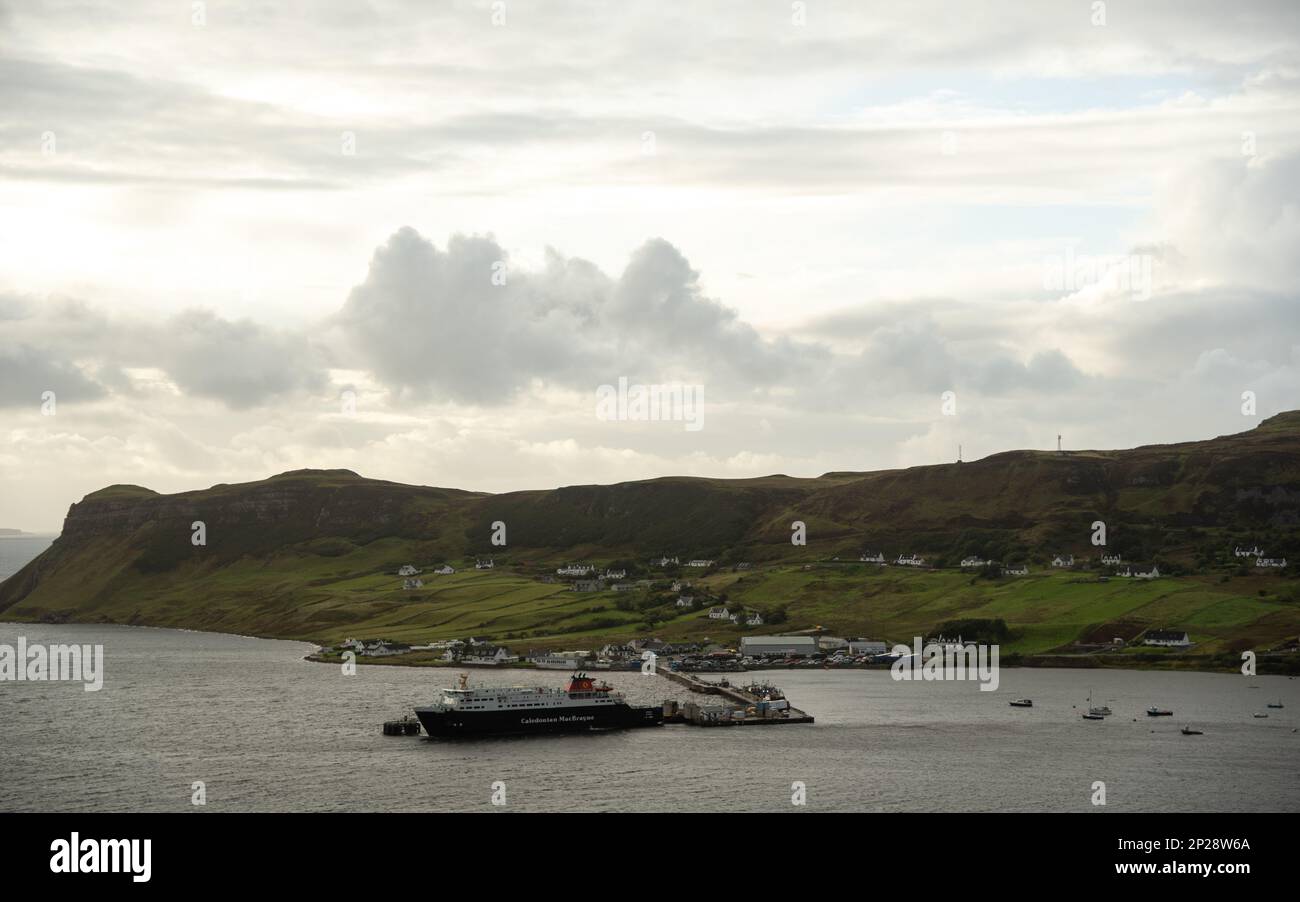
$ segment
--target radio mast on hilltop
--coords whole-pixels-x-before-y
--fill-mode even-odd
[[[1059,454],[1063,453],[1061,445],[1062,436],[1058,433],[1057,439],[1058,445],[1057,450]]]

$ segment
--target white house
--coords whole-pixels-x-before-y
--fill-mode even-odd
[[[582,577],[586,576],[594,570],[593,566],[571,564],[557,569],[556,575]]]
[[[1188,635],[1185,631],[1177,630],[1148,630],[1144,637],[1144,644],[1150,646],[1173,647],[1186,647],[1191,645]]]
[[[461,658],[462,663],[493,666],[502,664],[517,663],[520,657],[513,655],[504,647],[495,647],[495,648],[476,652],[471,655],[467,655]]]
[[[677,580],[671,584],[670,591],[676,592],[680,592],[684,589],[689,589],[692,584],[688,581]]]
[[[1116,577],[1131,578],[1133,574],[1131,567],[1126,566],[1121,569],[1117,569],[1114,574]]]
[[[877,552],[873,554],[869,554],[865,553],[860,556],[859,561],[869,563],[884,564],[885,560],[882,552]]]
[[[1002,573],[1009,576],[1026,576],[1029,572],[1027,564],[1022,564],[1018,567],[1010,566],[1003,568]]]
[[[709,610],[708,614],[708,618],[712,620],[729,620],[731,616],[730,613],[726,607],[714,607]]]
[[[676,600],[676,608],[692,609],[694,606],[694,600],[693,596],[683,595]]]
[[[414,576],[420,573],[419,569],[410,564],[406,564],[399,568],[397,575],[405,577]]]
[[[1059,555],[1052,560],[1052,566],[1059,568],[1069,568],[1073,567],[1075,563],[1073,555],[1061,556]]]
[[[961,561],[961,569],[969,569],[982,567],[986,565],[986,561],[976,556],[965,558]]]
[[[1101,563],[1105,566],[1118,566],[1122,564],[1122,556],[1117,554],[1115,555],[1107,555],[1103,553],[1101,557]]]
[[[925,565],[925,560],[914,554],[906,556],[900,554],[895,563],[901,566],[921,567]]]
[[[663,568],[672,565],[678,565],[679,563],[678,559],[675,555],[674,557],[663,557],[657,560],[653,559],[650,562],[652,566],[656,566]]]
[[[626,578],[627,573],[625,569],[619,570],[607,570],[603,574],[602,578],[612,580],[622,580]]]
[[[1140,579],[1154,579],[1160,576],[1157,566],[1153,564],[1150,570],[1145,572],[1139,570],[1133,572],[1133,578]]]
[[[745,621],[747,626],[760,626],[764,624],[760,612],[755,611],[750,614],[749,618]]]
[[[486,560],[476,559],[476,562],[475,566],[476,570],[489,570],[494,569],[494,560],[490,558]]]
[[[694,568],[706,568],[714,566],[714,560],[695,559],[688,561],[686,566]]]
[[[1275,558],[1267,558],[1259,557],[1256,562],[1256,567],[1265,567],[1282,568],[1287,566],[1287,560],[1284,558],[1273,559]]]
[[[453,574],[457,571],[449,565],[444,565],[443,567],[437,568],[432,572],[439,575],[448,575]]]
[[[403,590],[409,590],[418,589],[423,587],[423,581],[417,577],[413,578],[407,577],[403,582]]]
[[[1234,555],[1239,558],[1252,556],[1259,557],[1263,555],[1263,551],[1256,546],[1246,550],[1239,546],[1234,549]]]

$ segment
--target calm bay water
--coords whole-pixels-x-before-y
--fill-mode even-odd
[[[18,571],[52,544],[54,536],[47,536],[0,536],[0,582]]]
[[[41,811],[465,811],[488,810],[492,782],[505,781],[509,809],[529,811],[790,811],[791,782],[804,781],[811,811],[1300,811],[1300,679],[1119,671],[1004,669],[999,692],[979,692],[976,683],[902,683],[879,671],[778,671],[766,675],[818,719],[814,726],[712,729],[678,726],[600,734],[443,742],[380,735],[380,723],[433,698],[437,686],[450,684],[454,670],[368,666],[349,678],[336,666],[305,662],[308,644],[181,631],[109,626],[0,624],[0,642],[103,643],[106,675],[103,691],[87,693],[76,683],[0,682],[0,810]],[[688,696],[684,689],[662,678],[615,672],[606,678],[638,704]],[[480,684],[560,684],[566,673],[476,670],[470,676]],[[1090,688],[1096,703],[1107,703],[1117,713],[1101,723],[1079,719]],[[1107,807],[1095,810],[1089,802],[1096,779],[1107,783]],[[206,810],[189,804],[194,780],[207,784]],[[1142,712],[1150,704],[1174,709],[1173,718],[1148,719]],[[1006,702],[1023,694],[1034,698],[1034,709],[1011,709]],[[1178,734],[1184,722],[1206,731],[1197,738]],[[1280,698],[1285,709],[1265,709]]]

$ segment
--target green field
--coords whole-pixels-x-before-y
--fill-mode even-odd
[[[932,632],[942,622],[962,618],[1002,619],[1012,631],[1003,653],[1037,654],[1066,650],[1077,641],[1131,640],[1149,627],[1187,629],[1200,655],[1254,648],[1300,632],[1300,609],[1295,582],[1270,573],[1229,579],[1193,576],[1144,581],[1116,579],[1101,583],[1087,573],[1038,571],[1021,578],[984,579],[956,571],[914,571],[857,564],[777,564],[738,573],[724,570],[694,581],[697,597],[707,592],[732,609],[785,613],[785,623],[751,628],[707,619],[706,603],[686,612],[672,605],[666,577],[656,581],[656,589],[624,593],[578,593],[538,578],[551,567],[535,562],[524,573],[505,564],[490,572],[465,569],[442,577],[429,572],[439,561],[420,560],[409,542],[382,538],[341,556],[326,557],[292,548],[263,560],[245,559],[219,568],[190,563],[164,574],[132,577],[131,592],[106,592],[71,613],[61,610],[57,584],[46,586],[8,613],[20,619],[69,619],[184,627],[334,643],[348,637],[381,637],[413,644],[476,635],[521,650],[542,647],[586,647],[647,635],[671,641],[711,639],[732,646],[744,634],[768,634],[821,627],[836,635],[856,635],[903,643]],[[407,561],[423,568],[423,589],[404,591],[395,569]]]

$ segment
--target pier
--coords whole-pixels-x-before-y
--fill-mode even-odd
[[[658,674],[697,693],[719,696],[726,700],[727,704],[703,705],[690,700],[682,704],[667,699],[664,704],[664,723],[685,723],[697,726],[750,726],[808,724],[815,723],[813,716],[793,707],[784,697],[772,700],[730,685],[708,682],[693,675],[667,670],[658,670]]]

